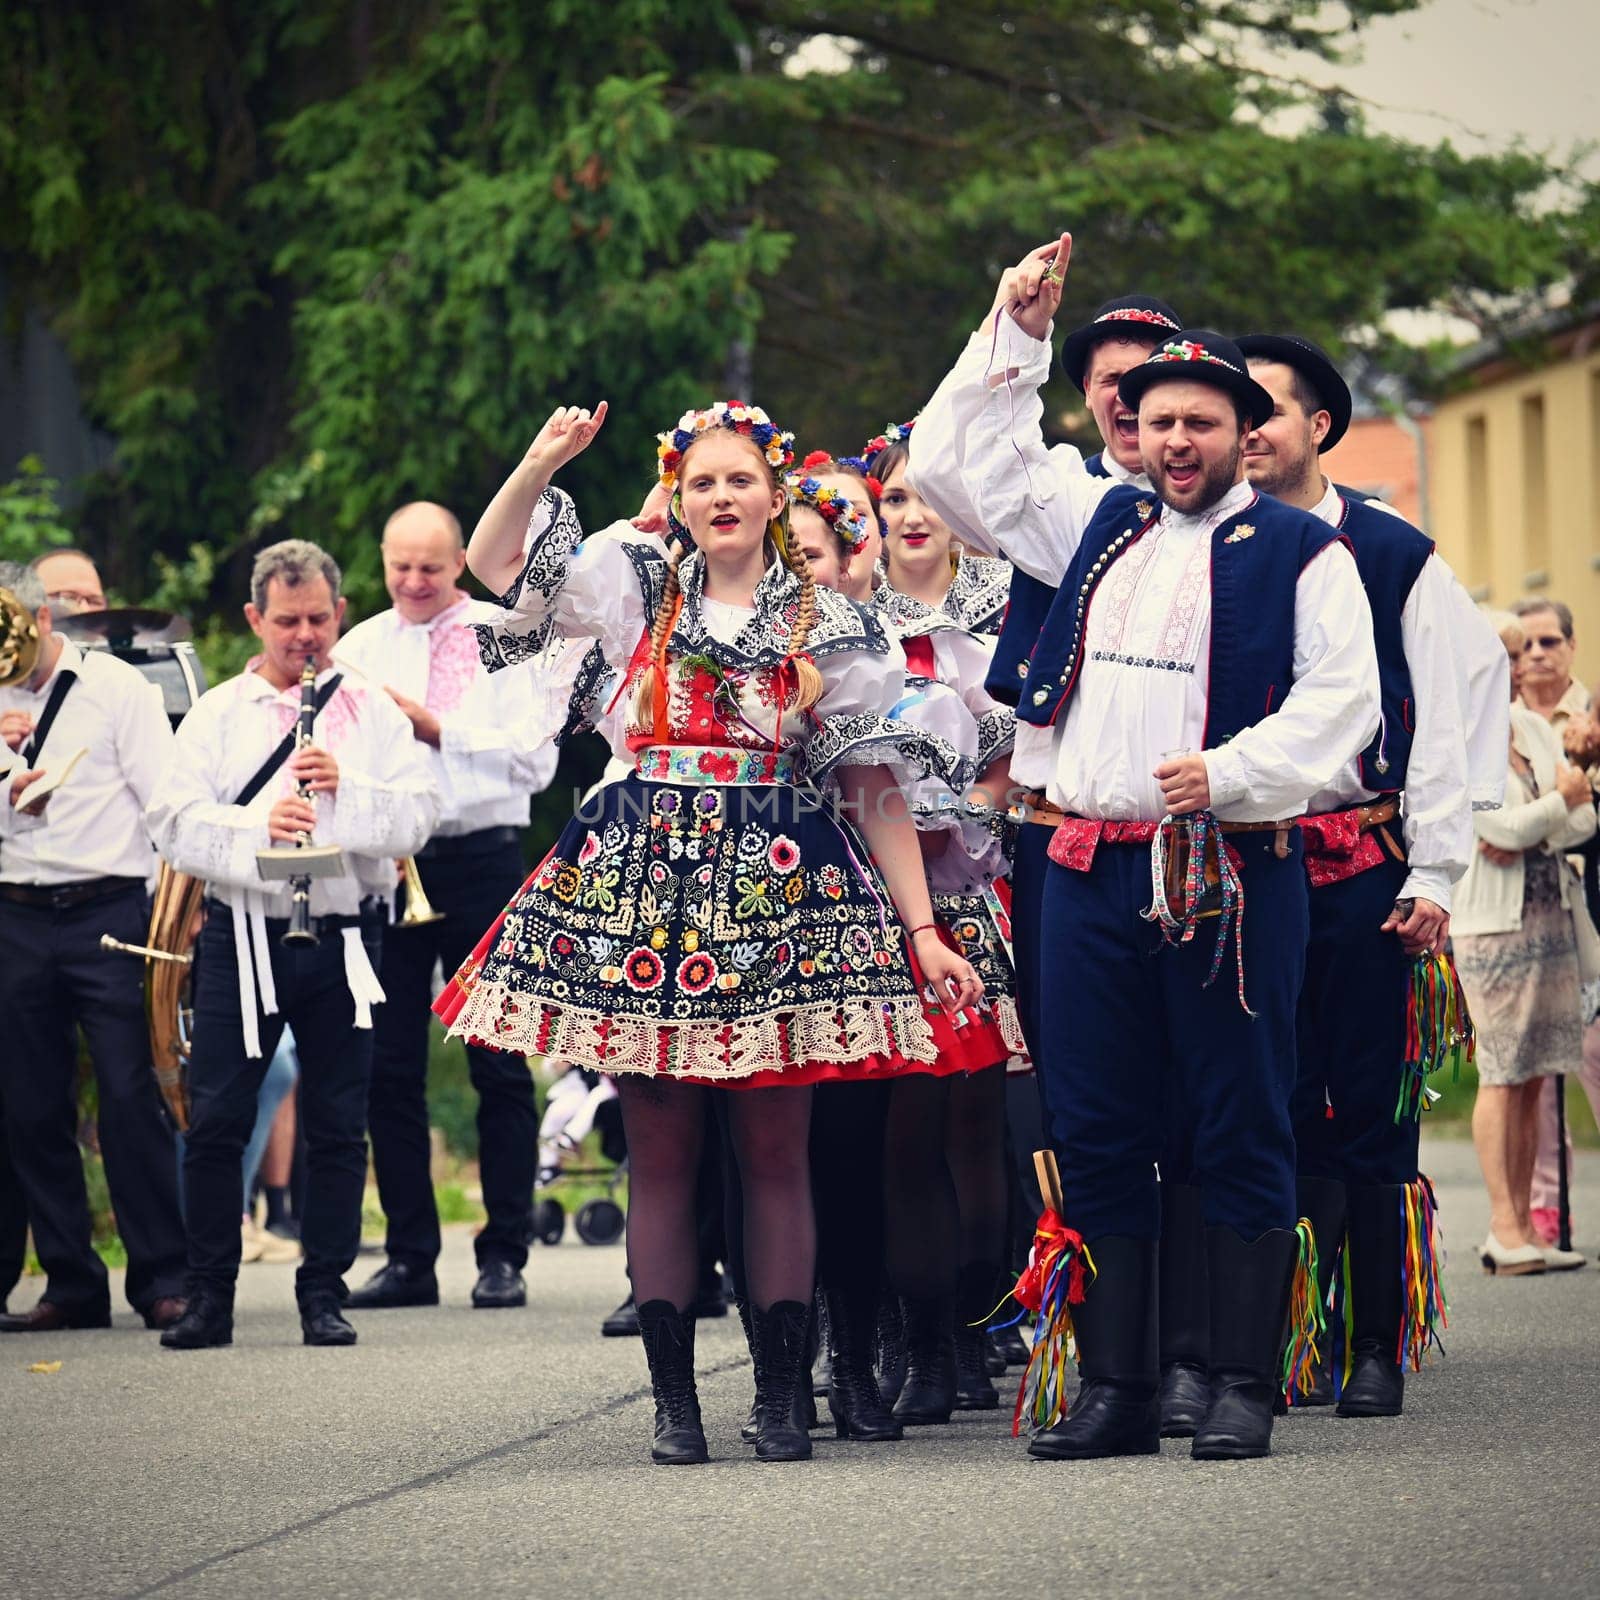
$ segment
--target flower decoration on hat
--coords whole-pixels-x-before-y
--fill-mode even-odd
[[[670,490],[676,488],[679,468],[686,450],[699,436],[714,428],[722,428],[750,439],[762,452],[775,474],[781,475],[792,465],[794,434],[780,429],[761,407],[735,400],[717,402],[703,410],[685,412],[673,430],[658,435],[658,472],[661,485]]]
[[[1177,331],[1179,325],[1172,318],[1157,310],[1136,306],[1122,306],[1106,311],[1094,318],[1094,327],[1117,322],[1137,322]]]
[[[792,475],[785,481],[791,506],[806,506],[819,514],[837,536],[850,555],[859,550],[866,540],[869,530],[868,518],[841,491],[825,486],[816,477]]]
[[[869,440],[863,448],[863,457],[870,460],[894,444],[908,444],[917,419],[914,417],[908,422],[891,424],[879,435]]]
[[[1204,344],[1192,339],[1180,339],[1168,342],[1148,358],[1150,363],[1173,362],[1212,362],[1234,372],[1242,371],[1237,365],[1208,350]]]

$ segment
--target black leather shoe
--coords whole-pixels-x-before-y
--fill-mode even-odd
[[[1207,1228],[1208,1269],[1211,1283],[1227,1286],[1227,1292],[1212,1297],[1210,1316],[1210,1405],[1194,1437],[1190,1453],[1197,1460],[1247,1459],[1269,1455],[1274,1401],[1282,1386],[1279,1363],[1298,1246],[1294,1230],[1270,1230],[1253,1242],[1246,1242],[1232,1227]]]
[[[1087,1242],[1098,1269],[1074,1315],[1083,1384],[1065,1419],[1035,1436],[1028,1449],[1032,1457],[1048,1460],[1078,1460],[1160,1453],[1156,1308],[1157,1242],[1113,1235]]]
[[[67,1307],[43,1299],[26,1313],[0,1315],[0,1332],[15,1333],[50,1332],[66,1330],[102,1329],[111,1327],[110,1307]]]
[[[357,1343],[357,1332],[344,1316],[338,1299],[330,1293],[309,1298],[300,1308],[304,1344],[311,1346],[349,1346]]]
[[[797,1391],[807,1375],[807,1345],[811,1315],[810,1304],[797,1301],[777,1302],[765,1311],[752,1307],[752,1326],[762,1354],[761,1397],[754,1451],[758,1460],[785,1462],[809,1459],[813,1451],[806,1427],[797,1424]]]
[[[990,1378],[1000,1378],[1004,1376],[1008,1366],[1007,1358],[996,1335],[986,1332],[984,1339],[984,1349],[985,1369]]]
[[[905,1331],[905,1376],[892,1411],[896,1419],[907,1425],[919,1426],[947,1424],[955,1407],[957,1390],[956,1357],[952,1301],[947,1297],[902,1299],[902,1312]]]
[[[641,1333],[637,1307],[631,1291],[627,1298],[601,1322],[601,1332],[603,1337],[636,1337]]]
[[[1403,1410],[1404,1372],[1397,1358],[1404,1315],[1404,1281],[1405,1260],[1401,1185],[1366,1185],[1352,1188],[1349,1194],[1349,1240],[1352,1316],[1349,1332],[1352,1368],[1338,1400],[1337,1414],[1344,1418],[1400,1416]]]
[[[423,1268],[401,1260],[393,1260],[379,1270],[363,1285],[348,1296],[346,1307],[356,1310],[435,1306],[439,1305],[439,1292],[435,1272],[431,1266]]]
[[[903,1316],[898,1297],[885,1291],[879,1305],[875,1360],[879,1391],[885,1405],[892,1407],[897,1403],[905,1378],[905,1341]]]
[[[651,1300],[638,1307],[639,1328],[649,1366],[655,1406],[655,1423],[651,1457],[656,1464],[681,1465],[705,1463],[708,1457],[694,1377],[694,1321],[665,1300]]]
[[[160,1343],[163,1348],[183,1350],[229,1346],[233,1339],[233,1295],[213,1288],[200,1287],[191,1289],[184,1314],[161,1334]]]
[[[1086,1378],[1067,1418],[1034,1436],[1027,1449],[1032,1458],[1050,1460],[1080,1460],[1132,1455],[1160,1454],[1160,1412],[1155,1394],[1119,1388],[1112,1380]]]
[[[745,1422],[741,1426],[740,1435],[742,1442],[753,1443],[757,1435],[762,1404],[762,1354],[754,1327],[751,1310],[747,1301],[735,1301],[736,1306],[751,1357],[754,1392],[751,1405]]]
[[[1027,1334],[1021,1324],[1017,1323],[1001,1329],[993,1336],[1000,1352],[1004,1358],[1008,1369],[1028,1366],[1031,1352]]]
[[[471,1293],[471,1302],[474,1308],[519,1308],[527,1305],[526,1283],[521,1273],[510,1262],[490,1257],[481,1264],[478,1277]],[[437,1303],[437,1289],[433,1303]]]
[[[1162,1370],[1159,1395],[1160,1433],[1163,1438],[1192,1437],[1205,1416],[1211,1398],[1206,1371],[1187,1363],[1174,1363]]]
[[[695,1321],[725,1318],[728,1313],[728,1298],[720,1273],[713,1273],[702,1279],[694,1301],[688,1313]]]

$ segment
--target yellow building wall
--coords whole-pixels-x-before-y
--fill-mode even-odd
[[[1494,380],[1442,402],[1434,413],[1431,445],[1431,531],[1440,551],[1475,597],[1503,609],[1528,594],[1542,594],[1565,601],[1574,612],[1578,675],[1592,688],[1600,674],[1600,350],[1600,346],[1532,371]]]

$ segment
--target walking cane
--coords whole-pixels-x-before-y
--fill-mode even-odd
[[[1558,1247],[1565,1252],[1572,1249],[1569,1179],[1569,1169],[1565,1107],[1565,1076],[1559,1073],[1555,1078],[1558,1179]]]

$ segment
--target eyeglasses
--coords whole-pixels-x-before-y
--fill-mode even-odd
[[[46,592],[46,600],[49,605],[70,612],[94,611],[107,609],[106,595],[97,591],[78,591],[66,589]]]
[[[1546,651],[1552,651],[1568,643],[1564,635],[1534,637],[1528,640],[1528,647],[1537,647]]]

